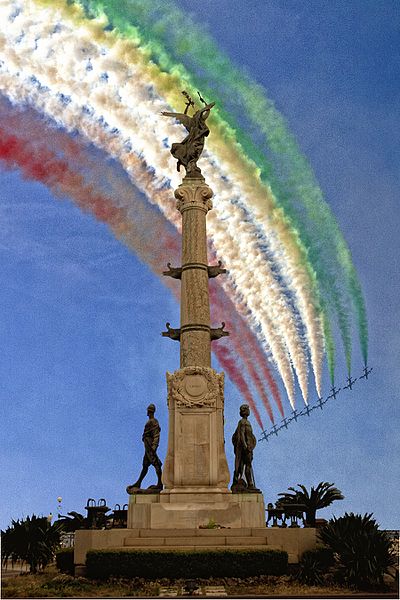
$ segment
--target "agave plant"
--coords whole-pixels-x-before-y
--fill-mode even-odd
[[[389,573],[397,565],[397,558],[390,538],[385,531],[380,531],[376,520],[372,518],[372,513],[363,515],[346,512],[341,518],[333,518],[320,530],[319,535],[321,541],[334,552],[336,563],[336,571],[338,579],[359,588],[364,588],[383,584],[384,573]]]
[[[13,563],[20,559],[23,563],[29,564],[31,573],[35,573],[38,569],[42,569],[53,559],[56,550],[60,545],[60,537],[62,530],[62,525],[57,523],[51,524],[46,517],[39,517],[33,515],[23,520],[12,520],[11,526],[1,533],[2,546],[1,551],[2,563],[5,564],[10,559]]]
[[[298,565],[298,569],[295,578],[302,583],[308,585],[324,585],[327,574],[330,568],[334,563],[334,558],[332,550],[330,548],[320,547],[315,548],[317,549],[305,551],[302,555]]]
[[[277,494],[282,497],[279,500],[279,504],[283,505],[294,504],[301,504],[305,506],[306,520],[306,526],[315,527],[316,519],[316,511],[331,505],[333,501],[345,499],[342,492],[331,483],[325,482],[320,482],[316,488],[312,487],[310,493],[303,484],[297,484],[299,490],[292,487],[287,488],[293,493],[286,492]]]

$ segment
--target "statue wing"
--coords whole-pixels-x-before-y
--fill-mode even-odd
[[[161,113],[165,116],[170,116],[176,118],[180,123],[184,125],[187,130],[190,131],[190,129],[192,121],[192,117],[186,114],[182,113],[167,112],[163,112]]]
[[[184,125],[185,129],[186,128],[189,132],[191,127],[192,121],[192,117],[189,116],[182,113],[176,113],[174,116],[180,123]]]

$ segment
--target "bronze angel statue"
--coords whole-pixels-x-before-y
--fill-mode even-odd
[[[177,170],[180,171],[181,164],[185,167],[187,177],[197,177],[201,176],[201,170],[196,164],[204,148],[205,139],[209,134],[210,131],[206,123],[208,117],[212,108],[216,104],[213,102],[209,104],[199,95],[200,99],[205,106],[198,110],[191,117],[187,114],[190,107],[195,107],[194,102],[186,92],[182,92],[187,99],[186,106],[184,113],[162,112],[162,116],[174,117],[187,128],[188,134],[182,142],[172,144],[171,153],[177,160]]]

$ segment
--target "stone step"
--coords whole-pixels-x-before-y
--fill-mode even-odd
[[[130,538],[125,538],[124,542],[124,546],[156,547],[165,545],[165,538],[157,538],[153,537],[151,538],[129,537]]]
[[[146,537],[215,537],[230,537],[251,536],[255,531],[254,535],[258,535],[258,531],[261,531],[266,536],[266,528],[262,530],[253,530],[249,528],[242,528],[230,529],[226,528],[218,529],[202,529],[146,529],[132,530],[133,536]]]
[[[267,538],[265,534],[263,537],[259,536],[238,537],[232,538],[226,538],[226,542],[227,546],[267,546]]]
[[[149,551],[154,550],[162,552],[183,550],[182,551],[192,550],[197,551],[205,550],[203,551],[234,550],[256,550],[260,549],[269,550],[279,550],[283,549],[275,546],[261,545],[253,546],[255,545],[239,546],[214,545],[202,546],[194,545],[186,546],[168,545],[158,546],[159,547],[151,546],[126,546],[122,548],[115,548],[121,550],[133,550],[131,551],[140,550],[147,550]],[[297,554],[288,553],[288,561],[290,564],[299,562]]]
[[[185,537],[127,537],[124,541],[124,546],[147,547],[156,547],[171,546],[180,547],[195,546],[199,547],[206,546],[212,547],[217,546],[237,547],[242,546],[267,546],[267,540],[266,535],[262,536],[246,536],[224,537],[220,536],[198,537],[195,536]]]

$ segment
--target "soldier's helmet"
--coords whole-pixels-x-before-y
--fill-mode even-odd
[[[149,412],[155,413],[156,409],[155,405],[152,403],[148,405],[147,410]]]

